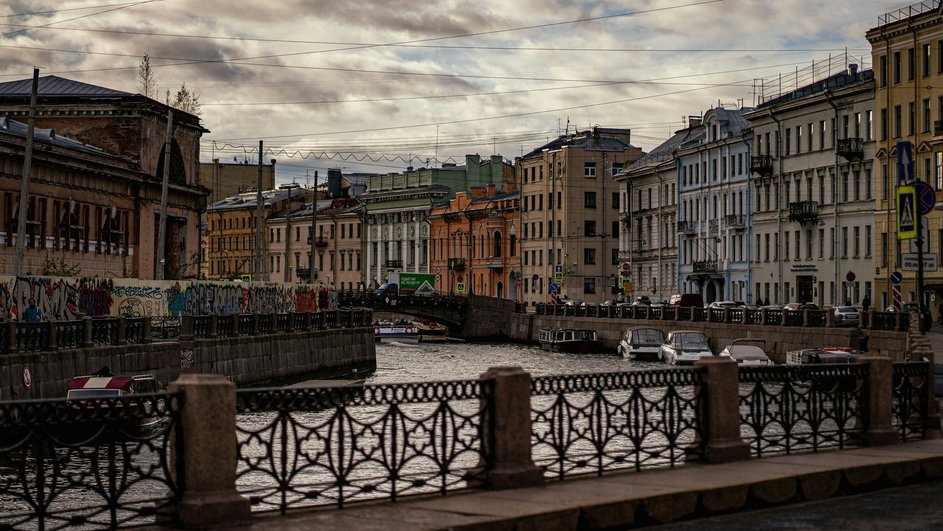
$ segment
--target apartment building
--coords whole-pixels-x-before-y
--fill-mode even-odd
[[[668,298],[672,294],[678,292],[677,184],[679,179],[675,153],[683,144],[696,142],[704,137],[704,130],[700,126],[700,118],[691,118],[688,127],[676,132],[672,137],[613,177],[619,186],[619,249],[621,298],[628,301],[640,296],[645,296],[654,301]]]
[[[936,193],[936,201],[940,201],[940,193],[943,188],[943,15],[939,2],[922,2],[878,16],[878,25],[867,32],[866,36],[871,44],[874,69],[874,97],[873,106],[875,113],[874,165],[876,170],[875,197],[875,227],[876,247],[873,262],[875,277],[876,302],[881,308],[892,305],[894,287],[890,279],[893,272],[900,272],[904,278],[899,287],[904,302],[918,300],[917,271],[905,265],[918,252],[914,240],[898,240],[895,213],[895,187],[908,177],[899,170],[899,145],[903,142],[909,143],[913,156],[914,178],[928,183]],[[932,210],[922,218],[925,262],[923,290],[927,306],[932,294],[938,302],[943,296],[943,273],[937,265],[943,249],[943,217],[939,210]]]
[[[436,275],[436,289],[439,293],[453,295],[479,294],[518,301],[522,284],[522,274],[517,232],[520,210],[520,193],[509,183],[500,191],[495,184],[483,188],[474,186],[469,192],[458,192],[454,199],[434,205],[429,218],[431,234],[430,261],[431,269]]]
[[[678,286],[682,293],[701,293],[705,303],[721,300],[755,301],[751,284],[751,251],[749,235],[751,222],[749,121],[744,116],[753,109],[716,107],[706,112],[699,126],[704,134],[683,141],[676,152],[679,175],[678,226],[679,237],[678,252],[679,259]]]
[[[588,130],[565,134],[517,159],[516,166],[520,183],[522,205],[520,235],[523,275],[523,301],[529,304],[552,301],[557,295],[597,303],[614,297],[617,286],[619,259],[619,187],[612,177],[627,165],[640,159],[644,154],[640,148],[631,145],[631,130],[596,127]]]
[[[795,302],[814,302],[821,307],[849,302],[859,304],[866,296],[874,301],[874,147],[873,76],[870,70],[860,71],[852,63],[847,69],[794,91],[771,98],[746,115],[753,125],[753,156],[751,161],[753,176],[753,263],[754,291],[758,297],[776,304]]]

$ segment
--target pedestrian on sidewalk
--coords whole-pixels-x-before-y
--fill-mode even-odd
[[[867,312],[871,306],[871,302],[869,296],[867,295],[866,294],[862,301],[862,306],[863,312]]]

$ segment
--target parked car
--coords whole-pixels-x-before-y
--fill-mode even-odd
[[[772,365],[773,363],[766,353],[766,340],[755,338],[738,338],[720,352],[717,356],[727,356],[741,365]]]
[[[743,305],[743,303],[741,302],[726,300],[722,301],[715,301],[710,303],[707,307],[712,309],[735,308]]]
[[[819,308],[815,303],[809,302],[796,302],[792,303],[789,303],[784,306],[785,310],[795,311],[806,310],[818,310]]]
[[[704,305],[701,294],[695,293],[686,293],[682,294],[675,294],[670,296],[668,300],[668,305],[683,307],[703,307]]]
[[[633,327],[626,330],[618,347],[617,347],[619,354],[628,359],[642,359],[657,360],[659,357],[660,347],[665,341],[665,335],[663,331],[659,329],[650,327]]]
[[[836,326],[842,326],[855,327],[859,326],[860,320],[859,313],[854,307],[848,306],[837,306],[832,309]]]
[[[707,337],[701,331],[681,330],[669,332],[667,338],[660,348],[659,357],[662,361],[672,365],[681,364],[692,364],[703,357],[709,357],[713,355]]]
[[[919,304],[916,302],[907,302],[902,304],[901,312],[919,313]],[[893,304],[884,309],[887,312],[892,312],[896,311]]]
[[[632,304],[634,306],[643,306],[641,305],[647,306],[651,305],[651,301],[649,297],[645,296],[638,296]]]

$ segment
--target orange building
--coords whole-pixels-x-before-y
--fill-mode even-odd
[[[451,295],[466,295],[473,294],[519,300],[521,280],[521,263],[517,227],[519,223],[520,194],[511,183],[505,186],[505,191],[498,192],[495,185],[491,184],[486,187],[474,187],[468,192],[459,192],[454,199],[434,205],[429,217],[431,238],[430,253],[431,270],[436,274],[436,288],[439,293]]]

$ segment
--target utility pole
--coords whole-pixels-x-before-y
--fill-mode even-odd
[[[256,216],[256,237],[255,262],[253,270],[253,281],[264,280],[264,258],[262,253],[263,245],[263,200],[262,188],[263,186],[263,169],[262,165],[263,147],[263,141],[260,139],[258,153],[258,167],[257,188],[256,201],[257,199]]]
[[[31,94],[24,162],[18,213],[14,271],[16,279],[20,277],[23,271],[23,266],[25,250],[25,239],[29,194],[29,183],[31,175],[31,169],[37,98],[39,69],[34,67]]]
[[[290,241],[291,229],[292,201],[292,190],[299,187],[299,185],[295,183],[289,183],[281,186],[280,188],[288,190],[288,204],[286,218],[286,245],[284,257],[285,267],[284,282],[291,282],[291,277],[289,269],[291,250],[291,239]]]
[[[165,272],[165,264],[166,224],[169,178],[171,159],[173,128],[173,109],[169,109],[167,117],[167,128],[164,152],[162,186],[159,219],[159,228],[157,256],[157,270],[155,276],[155,280],[164,280]]]
[[[314,284],[314,264],[316,244],[315,244],[317,221],[317,203],[318,195],[317,191],[318,177],[318,171],[315,169],[314,176],[314,181],[312,207],[312,220],[310,240],[310,248],[309,269],[308,284]]]

